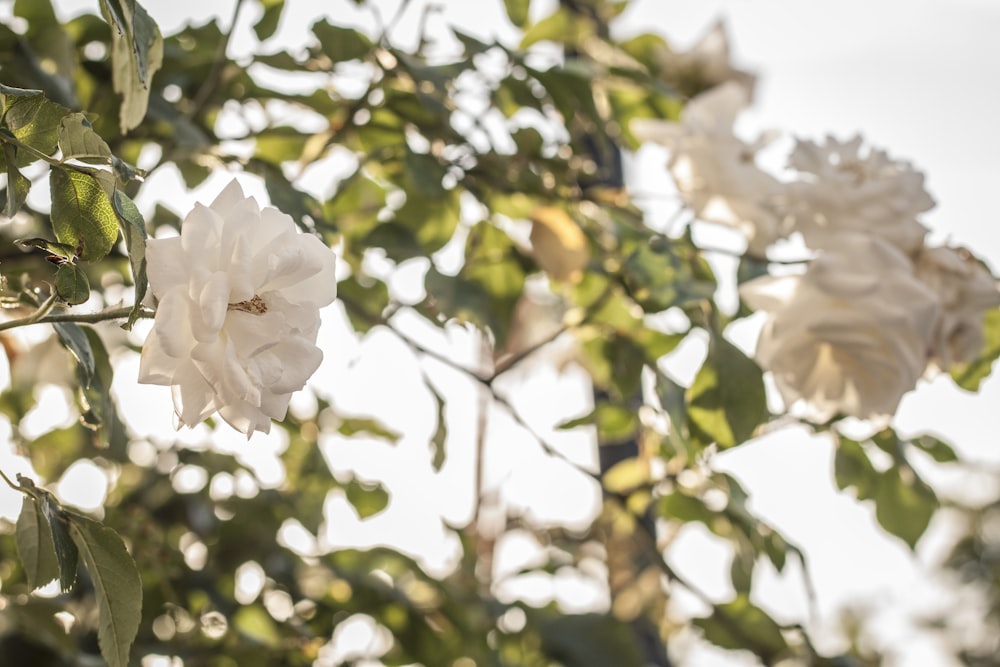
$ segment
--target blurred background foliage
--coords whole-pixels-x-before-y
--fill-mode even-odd
[[[462,51],[445,56],[426,32],[413,49],[392,42],[392,19],[373,35],[323,19],[312,24],[312,40],[295,51],[262,51],[235,61],[228,54],[230,24],[191,25],[163,38],[138,4],[104,1],[102,11],[59,22],[48,0],[15,0],[10,24],[0,25],[0,81],[7,87],[42,91],[58,120],[78,111],[114,157],[119,189],[131,201],[144,186],[132,164],[149,174],[173,164],[191,189],[219,169],[243,170],[261,177],[272,203],[336,249],[345,267],[338,300],[359,336],[376,330],[396,336],[417,355],[452,365],[521,421],[500,379],[556,338],[573,340],[572,362],[585,368],[594,385],[593,411],[562,426],[592,428],[600,445],[600,469],[583,472],[602,487],[604,510],[582,533],[507,515],[500,529],[484,530],[477,511],[469,524],[447,527],[462,547],[458,565],[446,575],[431,575],[413,558],[387,547],[303,553],[277,537],[290,520],[318,535],[326,497],[338,488],[364,519],[383,511],[392,489],[360,479],[333,475],[316,442],[326,432],[396,441],[401,435],[373,419],[341,414],[321,397],[311,415],[286,419],[285,482],[259,490],[242,458],[173,440],[152,446],[133,437],[110,395],[113,358],[139,343],[112,329],[86,333],[96,356],[92,380],[82,384],[69,354],[84,326],[32,346],[4,333],[12,380],[0,399],[17,447],[31,461],[39,486],[59,478],[76,460],[92,460],[114,480],[100,518],[124,537],[142,575],[142,618],[130,664],[152,665],[144,656],[175,656],[189,666],[349,664],[622,667],[671,664],[671,638],[684,631],[764,664],[843,665],[881,664],[862,636],[843,655],[820,656],[802,622],[782,625],[750,600],[755,566],[766,559],[778,572],[803,553],[750,511],[738,481],[710,467],[714,452],[746,443],[770,421],[760,369],[724,333],[747,309],[725,310],[716,301],[718,279],[685,225],[645,218],[624,187],[620,153],[638,148],[628,123],[639,116],[675,120],[689,97],[719,84],[721,75],[677,54],[656,34],[615,37],[611,27],[627,1],[564,0],[535,22],[527,0],[504,0],[507,17],[523,34],[517,48],[453,32]],[[85,576],[67,593],[46,597],[30,594],[9,527],[0,543],[0,662],[43,667],[99,664],[93,588]],[[931,437],[904,441],[889,429],[864,442],[839,437],[836,483],[875,503],[880,524],[913,548],[942,502],[909,460],[954,465],[950,446]],[[527,531],[544,546],[539,572],[599,566],[611,594],[608,610],[583,614],[497,597],[492,562],[497,539],[510,530]],[[966,518],[967,531],[944,566],[987,606],[978,633],[955,634],[944,621],[932,623],[970,666],[999,664],[1000,534],[997,506],[947,509]],[[25,203],[18,168],[37,183],[46,175],[31,159],[9,153],[4,202],[15,201],[0,227],[0,255],[7,307],[26,314],[59,282],[51,245],[18,246],[15,239],[53,237],[50,212]],[[670,535],[693,522],[732,544],[734,599],[716,605],[670,567],[662,554]],[[54,288],[68,303],[115,307],[139,275],[122,246],[112,245],[106,258],[71,257],[73,286]],[[480,366],[467,366],[423,347],[407,330],[402,314],[439,328],[459,321],[482,329],[491,351]],[[35,405],[34,387],[44,381],[74,389],[82,420],[28,439],[17,427]],[[708,335],[708,355],[690,387],[680,385],[658,363],[694,330]],[[331,636],[359,622],[377,628],[377,663],[361,654],[330,658]],[[428,454],[438,470],[450,449],[480,446],[448,435],[447,396],[428,380],[438,411]],[[347,167],[323,200],[296,185],[309,166],[334,155]],[[285,7],[280,0],[238,0],[235,11],[257,10],[256,35],[262,42],[275,33]],[[421,296],[408,300],[395,296],[379,266],[423,268]],[[668,600],[680,588],[699,597],[708,613],[692,620],[668,613]],[[179,223],[176,213],[160,206],[144,223],[150,235]],[[179,493],[177,473],[199,467],[213,483]],[[736,279],[743,281],[767,271],[767,262],[744,256]],[[108,18],[123,7],[133,14],[130,34]],[[242,593],[238,577],[258,571],[258,589]],[[552,457],[562,456],[540,436],[533,436]],[[731,69],[723,78],[749,76]]]

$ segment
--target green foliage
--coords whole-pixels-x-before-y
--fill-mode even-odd
[[[505,14],[522,35],[517,49],[453,30],[460,53],[443,56],[425,33],[412,51],[395,44],[391,27],[375,35],[328,18],[315,21],[303,46],[229,59],[229,34],[213,21],[164,36],[135,0],[101,0],[100,11],[60,23],[48,1],[16,0],[13,12],[27,23],[23,35],[0,25],[0,141],[4,159],[3,216],[19,216],[20,251],[3,257],[0,302],[23,325],[53,326],[56,341],[44,363],[3,338],[13,375],[30,379],[0,394],[0,411],[39,475],[53,480],[81,458],[108,472],[109,492],[100,522],[64,508],[52,494],[21,478],[24,503],[12,539],[21,563],[5,565],[0,648],[19,641],[37,647],[24,664],[91,664],[101,655],[111,667],[139,664],[146,656],[172,654],[195,666],[311,664],[341,625],[363,614],[391,637],[383,664],[597,667],[661,664],[678,628],[688,625],[718,647],[753,653],[765,665],[784,660],[824,664],[801,627],[782,627],[750,599],[760,562],[782,572],[800,549],[752,511],[752,499],[736,479],[712,467],[717,450],[744,446],[769,419],[761,369],[722,334],[731,319],[716,303],[717,289],[768,273],[766,261],[742,256],[733,275],[722,275],[687,231],[666,233],[631,201],[614,166],[619,152],[638,145],[628,128],[634,118],[677,119],[689,95],[706,83],[669,78],[666,41],[651,33],[618,39],[612,23],[628,3],[603,0],[561,3],[534,23],[529,0],[503,0]],[[589,427],[600,445],[601,470],[578,471],[601,484],[605,509],[588,529],[574,532],[508,513],[496,535],[475,522],[445,527],[458,561],[452,570],[431,576],[416,559],[387,547],[331,549],[319,536],[337,533],[327,514],[330,495],[346,500],[373,527],[405,499],[388,479],[330,470],[328,440],[368,443],[405,458],[410,435],[390,419],[342,414],[317,390],[315,414],[294,408],[280,426],[284,480],[272,489],[250,463],[256,442],[233,455],[212,443],[130,432],[111,392],[117,360],[132,356],[139,342],[86,325],[110,313],[129,328],[147,314],[146,239],[175,230],[183,213],[162,206],[146,221],[136,204],[144,190],[139,155],[152,170],[175,168],[190,189],[221,167],[259,176],[273,204],[338,252],[343,271],[335,307],[358,338],[385,336],[469,379],[483,396],[485,416],[499,408],[551,456],[566,458],[521,413],[510,380],[553,340],[572,348],[567,362],[585,369],[594,387],[592,410],[560,428]],[[928,434],[905,440],[887,430],[862,443],[837,435],[836,484],[873,503],[882,528],[914,548],[942,501],[910,464],[956,464],[951,446]],[[526,574],[593,573],[594,559],[604,559],[612,604],[605,613],[567,614],[554,603],[537,608],[498,596],[492,557],[504,530],[525,530],[544,547]],[[731,548],[734,597],[700,619],[668,616],[667,592],[692,587],[664,558],[663,537],[693,523],[702,525]],[[464,404],[421,365],[427,423],[425,456],[433,473],[442,472],[451,453],[460,467],[477,444],[463,435]],[[432,335],[457,322],[477,328],[492,347],[474,370],[424,345],[401,324],[407,317]],[[74,393],[79,421],[28,437],[17,427],[35,405],[34,383],[63,383]],[[708,355],[688,387],[668,374],[662,362],[695,330],[708,335]],[[1000,315],[986,317],[986,346],[979,360],[950,370],[959,386],[975,391],[1000,353]],[[573,248],[524,240],[545,211],[558,210],[578,236]],[[255,36],[262,41],[277,35],[285,2],[256,0]],[[250,560],[266,573],[262,595],[250,602],[238,595],[235,572]],[[50,181],[51,213],[38,212],[27,202],[33,179],[45,171]],[[299,525],[318,539],[306,554],[284,541],[284,532]],[[582,267],[582,275],[561,275],[551,259],[563,251]],[[564,48],[565,60],[538,59],[533,46],[545,41]],[[204,473],[205,485],[180,491],[180,470]],[[57,578],[62,594],[49,600],[31,592]],[[317,187],[305,177],[332,165],[338,175]],[[540,342],[524,332],[544,318],[552,328]],[[522,315],[535,290],[546,293],[541,309]],[[59,610],[76,619],[68,633],[52,619]],[[307,77],[320,81],[311,91],[283,85]],[[403,301],[398,280],[405,269],[414,289]],[[484,508],[495,489],[476,481]],[[108,309],[85,313],[90,302]]]

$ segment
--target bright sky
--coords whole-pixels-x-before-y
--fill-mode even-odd
[[[744,120],[747,133],[771,128],[816,140],[831,132],[843,138],[855,132],[924,170],[938,207],[926,217],[935,238],[965,245],[1000,268],[1000,239],[994,194],[1000,173],[999,95],[995,84],[1000,78],[1000,5],[990,0],[810,0],[636,0],[617,27],[623,34],[658,29],[679,47],[689,45],[720,16],[726,20],[738,65],[761,75],[754,106]],[[334,499],[328,508],[328,534],[317,536],[321,544],[370,544],[381,539],[425,555],[429,568],[442,570],[453,560],[455,544],[441,527],[440,516],[458,524],[467,521],[473,465],[473,443],[452,440],[447,464],[439,477],[431,474],[426,450],[436,408],[405,348],[379,333],[362,343],[346,329],[337,306],[327,309],[321,340],[328,354],[313,384],[335,397],[339,408],[375,414],[407,435],[394,449],[376,441],[327,438],[322,444],[334,469],[384,481],[395,492],[390,510],[362,524],[346,501]],[[832,488],[832,444],[792,429],[720,456],[719,467],[735,473],[751,493],[754,508],[808,552],[818,599],[816,627],[831,630],[837,607],[860,600],[885,602],[880,637],[896,646],[908,641],[913,655],[933,655],[934,647],[913,642],[903,618],[938,595],[923,573],[942,541],[925,539],[916,564],[901,543],[879,534],[871,510]],[[569,520],[583,526],[597,501],[596,490],[585,479],[538,452],[501,411],[490,414],[487,486],[503,486],[502,503],[540,519]],[[978,398],[965,395],[940,378],[905,399],[896,422],[902,432],[932,431],[948,437],[967,458],[1000,468],[1000,450],[982,434],[995,433],[1000,381],[987,382]],[[550,431],[550,425],[586,409],[587,391],[577,374],[562,375],[543,369],[513,397],[528,421],[581,463],[592,464],[595,457],[587,442]],[[669,553],[671,560],[716,599],[727,598],[728,551],[695,527]],[[156,434],[170,428],[169,399],[163,387],[134,386],[134,360],[118,370],[116,386],[123,411],[139,433]],[[499,0],[444,0],[440,19],[475,34],[510,38]],[[807,613],[800,575],[792,567],[784,577],[765,575],[755,598],[780,619]],[[166,33],[217,14],[229,18],[232,3],[179,0],[164,2],[143,3]],[[454,434],[472,431],[479,401],[475,390],[439,365],[426,363],[434,379],[453,388],[448,412]],[[601,601],[592,590],[564,577],[526,582],[516,590],[529,598],[557,594],[568,605],[583,608]],[[264,476],[283,447],[280,431],[269,438],[255,437],[250,445],[228,437],[223,444]],[[303,44],[303,30],[316,18],[315,1],[292,0],[275,43]],[[666,187],[661,153],[651,152],[630,163],[630,183],[643,192]],[[348,0],[338,0],[327,11],[334,19],[369,27],[372,21]],[[180,201],[210,201],[226,179],[219,177],[189,196],[166,195],[176,208]],[[232,46],[235,53],[253,47],[248,10],[239,23]],[[469,338],[453,333],[459,357],[473,361],[479,351]],[[941,478],[947,488],[993,493],[975,480]],[[425,1],[414,1],[398,31],[404,41]],[[511,563],[525,552],[523,535],[515,535],[503,546]],[[699,355],[696,343],[676,365],[679,374],[693,371]],[[733,654],[700,655],[697,665],[735,664]],[[534,408],[549,405],[551,396],[565,396],[559,415]],[[60,7],[94,9],[92,0],[63,0]],[[397,0],[380,0],[385,18],[394,14]],[[196,432],[183,436],[194,443],[208,434]],[[535,0],[536,15],[552,2]],[[946,535],[947,526],[935,526],[934,534]],[[248,191],[263,193],[247,178]],[[87,469],[72,473],[86,480]],[[553,487],[554,475],[567,480]],[[449,490],[432,496],[428,488]]]

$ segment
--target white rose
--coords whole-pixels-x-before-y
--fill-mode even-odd
[[[954,363],[968,362],[974,359],[984,346],[983,317],[985,311],[1000,305],[1000,295],[995,278],[987,268],[966,249],[947,247],[924,247],[917,256],[915,262],[916,274],[938,297],[943,307],[933,338],[931,353],[933,363],[939,370],[946,370]]]
[[[784,220],[774,206],[783,191],[781,182],[755,165],[755,153],[767,140],[750,145],[733,134],[733,122],[748,102],[746,89],[735,82],[728,82],[693,98],[683,110],[680,124],[641,118],[633,121],[631,128],[638,138],[659,143],[670,149],[668,168],[683,201],[699,219],[740,229],[746,235],[751,255],[764,256],[767,247],[786,233]]]
[[[847,233],[836,250],[819,254],[803,275],[759,278],[743,285],[739,291],[750,307],[770,313],[757,345],[756,358],[764,369],[772,372],[777,387],[788,407],[800,400],[805,401],[810,418],[823,422],[838,414],[867,418],[892,416],[904,394],[913,388],[927,366],[928,351],[940,309],[935,294],[914,275],[912,262],[894,246],[871,236]]]
[[[299,233],[291,217],[269,206],[261,210],[254,199],[247,197],[234,179],[208,208],[198,203],[182,222],[180,237],[148,241],[146,252],[149,286],[157,305],[154,326],[142,349],[139,382],[171,386],[176,414],[181,424],[194,426],[215,411],[234,428],[250,436],[255,431],[269,432],[271,419],[284,419],[292,392],[301,389],[321,362],[322,353],[315,345],[320,320],[318,311],[336,297],[335,256],[317,237]]]
[[[895,245],[908,254],[919,250],[927,229],[916,219],[917,215],[934,207],[934,201],[924,188],[924,177],[907,162],[893,160],[882,150],[870,149],[863,156],[861,136],[856,136],[845,143],[828,136],[823,146],[810,141],[798,140],[788,165],[799,172],[800,180],[788,184],[786,189],[790,218],[811,248],[820,250],[835,244],[838,234],[854,231],[877,236]]]

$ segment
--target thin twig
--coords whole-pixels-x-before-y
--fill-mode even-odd
[[[191,120],[202,111],[212,93],[216,91],[219,86],[221,75],[226,62],[228,47],[244,0],[236,0],[233,11],[231,21],[217,49],[209,75],[205,79],[192,100],[191,104],[183,115],[184,119]]]
[[[0,323],[0,331],[8,330],[26,325],[64,322],[83,323],[95,323],[117,319],[123,319],[129,316],[133,310],[131,306],[105,310],[92,313],[66,313],[46,314],[51,308],[51,304],[46,308],[47,304],[54,303],[56,296],[51,296],[36,312],[25,318],[7,321]],[[152,318],[154,315],[153,311],[141,310],[139,314],[139,318]]]

